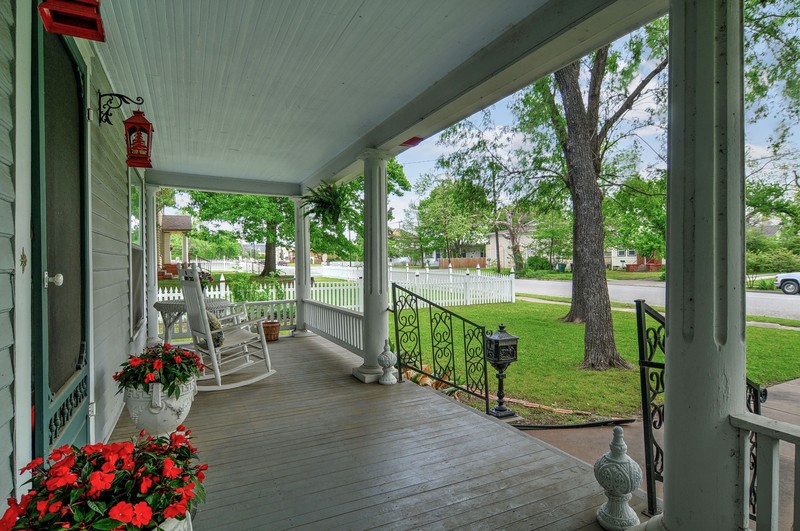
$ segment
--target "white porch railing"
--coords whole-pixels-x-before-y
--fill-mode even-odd
[[[313,332],[362,357],[363,357],[363,314],[358,312],[337,307],[306,298],[304,304],[306,327]]]
[[[800,458],[800,427],[788,423],[749,413],[730,415],[730,423],[740,430],[741,438],[748,439],[750,431],[756,433],[757,445],[757,486],[756,509],[757,527],[759,531],[766,530],[770,531],[778,529],[779,501],[779,447],[781,440],[794,445],[795,453],[794,468],[794,481],[795,487],[793,505],[793,521],[797,523],[800,516]],[[744,452],[741,470],[749,472],[749,452]],[[749,478],[743,477],[743,484],[749,484]]]
[[[476,271],[455,272],[451,270],[418,270],[406,268],[394,269],[390,268],[390,281],[395,282],[425,298],[445,307],[508,302],[515,302],[514,285],[514,275],[499,275],[495,273]],[[311,286],[309,299],[314,302],[355,312],[363,312],[363,280],[356,275],[356,279],[342,282],[316,282]],[[292,302],[296,299],[296,285],[292,282],[283,284],[281,293],[273,286],[261,285],[259,289],[266,292],[270,300],[266,302],[248,302],[255,307]],[[226,282],[215,282],[206,289],[207,297],[225,299],[233,301],[232,293]],[[183,296],[180,287],[160,287],[158,293],[158,301],[182,300]],[[173,337],[187,337],[189,333],[185,314],[175,325]],[[341,267],[340,270],[351,270],[348,274],[361,275],[361,269]],[[335,266],[323,266],[328,271]],[[327,272],[324,276],[330,276]]]

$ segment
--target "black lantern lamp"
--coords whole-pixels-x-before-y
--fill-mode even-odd
[[[510,417],[516,414],[504,404],[504,387],[505,371],[510,364],[517,360],[517,355],[518,337],[512,335],[506,332],[504,324],[500,324],[497,332],[486,337],[486,360],[497,370],[498,386],[498,404],[489,411],[489,414],[498,418]]]

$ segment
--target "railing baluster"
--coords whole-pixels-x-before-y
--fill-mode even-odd
[[[793,520],[795,523],[795,529],[800,522],[800,445],[795,445],[795,457],[794,464],[795,468],[794,473],[794,492],[793,515]]]
[[[757,483],[758,487],[757,506],[757,519],[758,531],[778,531],[778,492],[779,470],[779,447],[780,441],[767,435],[758,433],[757,438],[758,451],[757,458]]]

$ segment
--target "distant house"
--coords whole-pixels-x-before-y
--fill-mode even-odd
[[[499,258],[498,257],[498,247],[496,243],[496,234],[493,232],[488,235],[488,242],[485,248],[485,255],[488,261],[493,262],[499,259],[500,265],[501,268],[510,268],[514,263],[512,254],[511,241],[508,235],[508,231],[499,231]],[[533,240],[529,233],[521,236],[520,241],[523,258],[525,261],[532,254],[531,249],[533,245]]]

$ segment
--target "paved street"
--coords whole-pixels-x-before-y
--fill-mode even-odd
[[[774,292],[747,292],[747,315],[755,315],[787,318],[800,320],[800,296],[789,296],[778,291]],[[665,306],[665,283],[657,281],[637,281],[609,280],[609,293],[612,301],[632,303],[635,299],[644,299],[650,304],[656,306]],[[571,297],[571,281],[559,281],[519,279],[516,282],[516,293],[522,293],[566,297]]]

